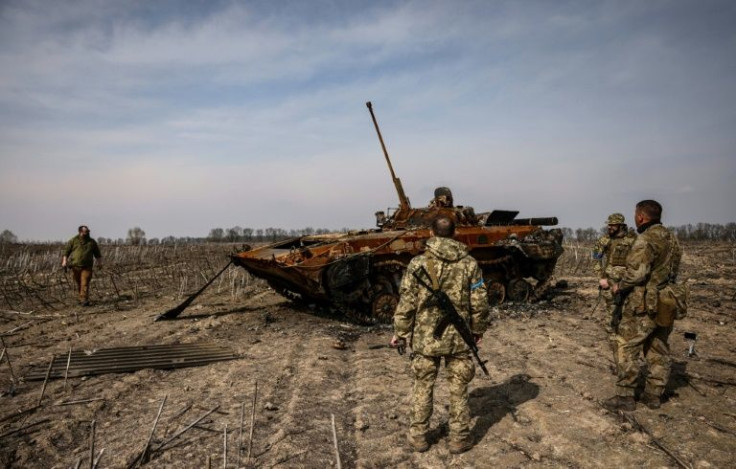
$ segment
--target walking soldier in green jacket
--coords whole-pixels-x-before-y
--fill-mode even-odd
[[[98,269],[102,267],[100,250],[96,241],[90,237],[90,230],[85,224],[78,227],[78,235],[70,239],[65,248],[62,259],[62,267],[66,268],[71,267],[75,283],[77,286],[80,306],[89,306],[89,288],[93,273],[93,267],[96,263]]]
[[[412,347],[413,388],[410,421],[409,441],[413,449],[418,452],[426,451],[429,447],[427,436],[430,418],[433,411],[433,389],[442,359],[444,357],[450,390],[449,422],[450,438],[449,448],[451,453],[461,453],[472,447],[469,428],[470,416],[468,401],[468,385],[475,374],[475,368],[469,347],[460,336],[454,326],[447,327],[438,339],[433,335],[444,314],[437,304],[429,300],[433,293],[420,283],[429,285],[446,293],[460,316],[467,324],[476,342],[480,340],[488,325],[488,312],[487,293],[478,263],[468,254],[467,246],[453,239],[455,224],[451,218],[441,215],[432,223],[432,237],[427,241],[426,252],[412,259],[402,280],[400,291],[401,297],[394,316],[394,336],[391,341],[392,347],[407,343]]]

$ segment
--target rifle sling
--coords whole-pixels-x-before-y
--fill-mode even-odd
[[[450,324],[452,324],[452,318],[450,314],[446,312],[440,303],[438,293],[442,290],[432,288],[427,282],[418,275],[416,271],[413,274],[419,284],[431,292],[432,298],[436,301],[439,308],[442,311],[443,315],[433,331],[433,336],[436,340],[440,340],[445,331]],[[436,276],[431,275],[424,267],[420,267],[420,270],[432,280],[433,284],[438,283]],[[448,297],[447,301],[451,301]]]

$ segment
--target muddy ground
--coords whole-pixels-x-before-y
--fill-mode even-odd
[[[606,320],[603,304],[593,312],[598,290],[586,262],[590,247],[569,245],[555,277],[568,283],[549,300],[535,305],[507,304],[493,309],[495,321],[481,343],[481,356],[488,361],[491,378],[478,377],[470,384],[473,448],[463,455],[450,455],[447,446],[447,386],[441,374],[436,391],[431,450],[422,454],[412,453],[406,441],[410,386],[410,360],[386,346],[392,334],[389,326],[357,324],[338,315],[290,303],[257,280],[241,281],[242,289],[217,287],[209,290],[176,320],[154,323],[152,318],[181,301],[183,281],[176,285],[136,284],[132,294],[108,291],[102,275],[93,286],[93,306],[76,308],[71,293],[59,303],[22,310],[23,302],[0,308],[0,333],[17,329],[3,338],[18,382],[14,390],[7,362],[0,365],[0,468],[49,468],[90,467],[90,428],[95,420],[95,455],[104,448],[97,467],[128,468],[145,446],[162,400],[167,397],[152,442],[152,449],[216,407],[216,411],[151,456],[142,467],[183,468],[224,467],[224,434],[227,427],[227,467],[256,467],[313,468],[338,467],[331,423],[333,417],[341,467],[383,468],[506,467],[736,467],[736,269],[733,246],[685,245],[683,274],[693,290],[689,317],[676,323],[670,342],[675,367],[668,387],[669,401],[657,412],[639,405],[631,421],[604,411],[599,403],[613,393],[615,379],[604,327]],[[77,378],[49,380],[39,407],[20,416],[17,412],[37,407],[43,382],[22,379],[34,366],[44,368],[53,356],[66,356],[69,350],[174,343],[213,343],[232,347],[240,358],[197,367],[168,370],[151,370]],[[683,332],[697,332],[696,357],[688,357]],[[256,386],[255,425],[250,424]],[[69,405],[60,403],[91,399],[97,400]]]

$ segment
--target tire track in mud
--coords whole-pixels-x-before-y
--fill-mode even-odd
[[[356,468],[411,467],[412,456],[407,443],[409,395],[411,385],[408,354],[400,358],[394,350],[385,347],[391,336],[391,332],[382,332],[375,335],[363,335],[356,344],[357,353],[354,358],[355,373],[352,392],[355,404],[352,410],[356,428]]]
[[[254,453],[262,467],[284,466],[291,467],[307,464],[312,467],[332,467],[336,462],[331,427],[331,414],[334,414],[341,460],[345,467],[353,467],[355,458],[353,421],[350,412],[352,405],[349,391],[352,380],[352,368],[349,357],[353,353],[348,349],[340,350],[332,347],[337,341],[329,329],[334,325],[325,319],[305,316],[290,320],[292,332],[272,339],[280,345],[273,348],[281,357],[269,366],[281,369],[269,383],[264,383],[265,391],[259,399],[256,411],[256,441],[261,443],[254,443]],[[277,313],[289,316],[295,313],[288,308],[283,308]],[[264,406],[272,403],[277,409],[269,411]]]

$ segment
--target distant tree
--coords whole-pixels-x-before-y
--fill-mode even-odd
[[[126,242],[132,245],[145,245],[146,243],[145,235],[145,231],[139,227],[135,227],[128,230]]]
[[[152,238],[148,240],[147,244],[150,245],[159,245],[160,243],[159,239],[157,238]]]
[[[597,230],[591,227],[585,229],[579,228],[575,231],[576,237],[578,241],[583,242],[588,241],[592,241],[596,240],[599,235]]]
[[[231,242],[236,242],[240,240],[242,236],[243,232],[243,228],[240,227],[240,226],[237,226],[227,229],[226,234],[226,239]]]
[[[17,243],[17,237],[12,231],[5,229],[0,234],[0,244],[11,243]]]
[[[256,240],[259,241],[263,241],[264,231],[263,229],[259,228],[255,230],[256,236]]]
[[[207,239],[212,242],[220,242],[223,240],[224,236],[224,230],[221,228],[214,228],[212,229],[211,229]]]
[[[253,237],[253,231],[255,231],[251,228],[244,228],[242,231],[243,240],[246,241],[252,241]]]
[[[176,243],[176,238],[173,236],[167,236],[163,238],[162,238],[160,242],[161,244],[172,245]]]

